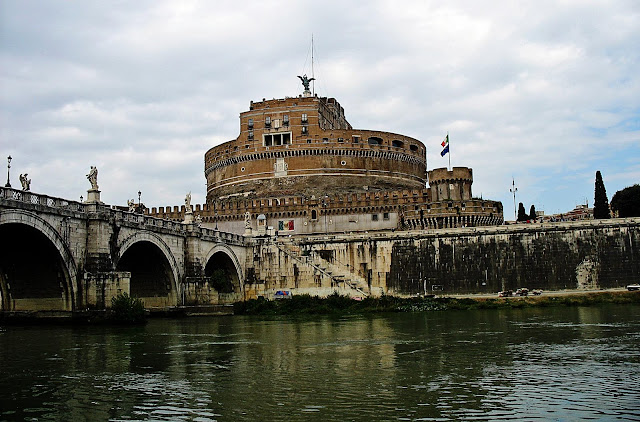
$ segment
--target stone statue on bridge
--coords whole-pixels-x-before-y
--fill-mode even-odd
[[[97,178],[98,176],[98,170],[96,166],[91,166],[91,170],[90,171],[88,175],[87,173],[87,178],[91,184],[91,189],[94,190],[98,190]]]
[[[28,175],[26,172],[23,176],[23,174],[20,174],[19,179],[22,185],[22,190],[25,191],[30,191],[30,187],[31,179],[28,179]]]
[[[134,199],[131,199],[127,201],[127,204],[129,208],[128,211],[131,212],[135,212],[136,210],[135,203]]]
[[[191,192],[188,192],[185,198],[185,211],[186,213],[190,213],[192,212],[191,205]]]

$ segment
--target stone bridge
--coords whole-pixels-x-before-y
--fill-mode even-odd
[[[84,203],[3,187],[0,191],[0,242],[2,249],[0,256],[0,302],[2,311],[40,310],[55,311],[75,311],[87,309],[103,309],[110,306],[111,298],[122,292],[141,298],[147,308],[163,308],[184,305],[225,304],[240,300],[244,297],[248,257],[252,259],[251,248],[244,237],[201,227],[124,211],[98,202]]]
[[[226,304],[259,296],[274,298],[279,290],[288,290],[293,294],[328,295],[335,292],[354,297],[391,295],[495,293],[502,290],[524,287],[546,290],[618,288],[640,281],[640,218],[448,229],[307,236],[243,236],[125,211],[96,202],[81,203],[8,188],[0,188],[0,302],[2,311],[72,311],[107,308],[118,293],[126,292],[143,300],[147,308],[159,308]]]

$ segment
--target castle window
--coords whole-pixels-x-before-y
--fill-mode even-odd
[[[340,137],[336,139],[338,140],[337,141],[341,143],[344,142],[344,138]]]
[[[280,128],[280,119],[274,119],[273,121],[273,125],[276,129]]]
[[[253,139],[254,135],[254,134],[253,130],[249,130],[248,133],[248,139]]]
[[[308,133],[308,129],[307,126],[303,126],[302,129],[302,134],[306,134]]]
[[[288,126],[289,124],[289,115],[284,115],[283,118],[283,124],[284,126]]]
[[[368,140],[368,144],[371,145],[382,145],[382,139],[378,137],[369,137]]]
[[[323,143],[328,143],[329,142],[329,138],[325,138],[327,137],[323,138]]]
[[[265,127],[270,127],[271,125],[271,118],[270,116],[266,116],[265,119]]]
[[[417,152],[418,150],[418,146],[416,145],[410,145],[410,150],[414,152]]]
[[[312,143],[312,140],[311,139],[307,139],[307,143],[310,144]]]
[[[248,128],[251,129],[253,128],[254,124],[253,120],[254,119],[250,118],[248,120]]]
[[[313,209],[312,211],[311,209],[311,219],[313,220],[317,220],[317,210]]]
[[[304,113],[301,115],[301,119],[302,123],[307,123],[308,121],[308,117],[306,113]]]
[[[402,148],[404,147],[404,143],[402,141],[398,140],[393,140],[392,142],[392,146],[396,148]]]
[[[372,221],[378,221],[379,219],[379,218],[378,214],[372,214],[371,217],[372,217]]]
[[[358,136],[354,135],[353,137],[352,135],[352,142],[355,143],[359,143],[360,139],[360,136]]]
[[[388,212],[384,212],[386,213],[383,213],[383,220],[389,220],[390,217]]]
[[[289,144],[291,143],[291,132],[286,133],[266,134],[263,135],[264,139],[264,146],[277,146]]]

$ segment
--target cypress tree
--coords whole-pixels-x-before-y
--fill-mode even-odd
[[[518,212],[517,221],[527,221],[528,217],[528,216],[526,213],[524,206],[522,202],[520,202],[518,208]]]
[[[605,187],[602,178],[600,171],[597,171],[596,174],[595,185],[594,208],[594,219],[606,219],[610,218],[610,211]]]
[[[535,220],[537,219],[535,205],[531,205],[529,215],[529,219],[531,220]]]

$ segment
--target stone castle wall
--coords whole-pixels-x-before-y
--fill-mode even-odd
[[[299,293],[324,294],[334,288],[353,296],[389,294],[403,296],[422,294],[450,294],[495,293],[499,291],[523,287],[546,290],[615,288],[638,282],[640,278],[640,218],[549,224],[534,224],[494,227],[346,236],[319,236],[269,241],[256,245],[254,253],[256,280],[264,285],[264,291],[267,296],[277,288]]]
[[[233,193],[248,192],[258,197],[281,194],[317,191],[322,193],[348,189],[363,191],[363,186],[385,190],[423,188],[426,182],[426,149],[420,141],[403,135],[388,132],[353,129],[344,116],[344,111],[334,99],[311,97],[296,97],[252,103],[249,111],[242,113],[240,117],[241,130],[238,138],[212,148],[205,155],[205,175],[207,179],[207,203],[215,198]]]

